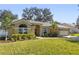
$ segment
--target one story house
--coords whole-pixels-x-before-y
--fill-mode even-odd
[[[50,33],[50,29],[52,24],[50,23],[52,22],[41,22],[37,21],[27,20],[22,19],[20,20],[13,20],[12,23],[12,27],[8,29],[8,33],[9,35],[14,34],[23,34],[32,33],[37,36],[44,36],[46,32],[47,33]],[[59,36],[64,36],[69,34],[70,30],[70,29],[72,26],[64,24],[58,24],[59,32]]]
[[[58,24],[59,32],[59,36],[66,36],[72,33],[71,32],[71,31],[74,27],[75,26],[71,24],[61,23],[63,24]]]

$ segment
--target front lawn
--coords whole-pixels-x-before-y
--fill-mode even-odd
[[[79,42],[72,42],[67,40],[67,38],[56,38],[58,39],[53,38],[52,39],[48,39],[44,40],[46,39],[31,40],[19,41],[8,43],[0,43],[0,54],[6,54],[19,55],[17,54],[21,55],[19,54],[24,55],[30,55],[28,54],[35,55],[51,55],[49,54],[54,55],[52,54],[56,55],[54,54],[58,55],[67,54],[79,54]]]
[[[79,34],[71,34],[71,36],[79,36]]]

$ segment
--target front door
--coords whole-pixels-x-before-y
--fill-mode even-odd
[[[37,25],[35,27],[35,34],[36,36],[40,36],[40,27],[41,26]]]

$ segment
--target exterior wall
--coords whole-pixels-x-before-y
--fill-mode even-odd
[[[67,31],[59,31],[59,36],[65,36],[69,34],[69,32]]]
[[[12,23],[12,27],[10,28],[9,28],[8,32],[9,30],[9,35],[15,34],[19,34],[19,29],[18,31],[19,25],[24,24],[26,25],[28,29],[27,28],[27,33],[31,33],[35,35],[35,29],[37,25],[40,26],[39,31],[40,29],[39,34],[39,36],[44,36],[44,32],[45,28],[46,30],[47,35],[48,33],[52,33],[50,32],[54,30],[51,30],[51,26],[42,26],[42,24],[38,24],[37,22],[37,24],[33,23],[28,22],[30,21],[21,20],[19,21],[17,21]],[[64,35],[68,35],[69,33],[69,29],[61,28],[63,29],[59,28],[59,36]]]
[[[75,25],[77,26],[75,27],[79,29],[79,25]]]
[[[35,35],[35,27],[36,26],[32,25],[30,30],[29,33],[31,32],[31,33]]]
[[[19,25],[24,24],[28,27],[26,28],[30,28],[27,30],[27,33],[30,33],[31,30],[29,22],[25,22],[24,20],[20,21],[22,20],[15,22],[14,22],[12,26],[13,27],[8,30],[11,36],[11,34],[19,34]]]
[[[36,35],[35,33],[36,29],[35,31],[36,28],[39,30],[37,31],[39,35],[37,36],[41,36],[42,34],[42,26],[38,24],[35,24],[31,26],[31,32],[35,35]],[[37,27],[38,25],[39,27],[40,28]]]
[[[9,31],[9,35],[15,34],[19,34],[19,27],[21,24],[25,24],[27,27],[27,33],[31,33],[35,35],[35,29],[36,25],[40,26],[39,31],[40,29],[39,34],[39,36],[41,36],[42,30],[42,25],[40,24],[33,24],[28,21],[22,20],[18,21],[11,23],[13,24],[12,27],[7,31]]]
[[[40,36],[44,35],[43,34],[43,26],[41,26],[40,29]]]
[[[46,35],[47,34],[51,33],[50,32],[50,27],[43,26],[41,30],[41,36],[44,36],[45,34],[44,32],[46,31]]]
[[[69,35],[69,33],[70,29],[62,28],[64,29],[59,29],[59,36],[65,36]]]

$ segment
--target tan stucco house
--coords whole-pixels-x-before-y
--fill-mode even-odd
[[[37,21],[27,20],[21,19],[23,20],[13,20],[12,25],[12,27],[8,29],[8,33],[9,35],[14,34],[24,34],[22,33],[28,34],[26,33],[31,33],[37,36],[44,36],[45,33],[50,33],[50,29],[52,24],[50,23],[52,22],[41,22]],[[73,26],[61,24],[58,24],[59,30],[59,36],[61,36],[68,35],[71,27]]]
[[[52,23],[50,22],[41,22],[37,21],[27,20],[22,19],[18,20],[17,19],[12,21],[12,26],[8,29],[7,34],[7,35],[16,34],[27,34],[31,33],[37,36],[45,36],[45,34],[47,34],[51,32]],[[70,33],[71,28],[75,28],[74,27],[68,24],[63,24],[65,23],[61,24],[58,24],[59,35],[57,36],[63,36],[71,34]],[[5,30],[0,29],[0,36],[3,35],[4,37],[5,33]],[[52,29],[52,31],[53,31],[53,30]]]
[[[47,22],[41,22],[37,21],[25,20],[14,20],[12,23],[12,28],[11,28],[8,30],[9,34],[22,34],[26,33],[24,34],[31,33],[37,36],[43,36],[45,32],[47,33],[51,32],[49,31],[50,29],[51,24]]]

